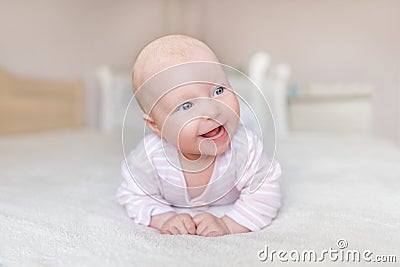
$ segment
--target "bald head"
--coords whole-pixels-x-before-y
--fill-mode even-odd
[[[200,61],[204,61],[219,62],[218,59],[212,50],[204,43],[197,39],[183,35],[167,35],[153,41],[144,47],[136,58],[133,68],[132,74],[133,90],[134,92],[149,78],[155,74],[169,67],[187,62]]]

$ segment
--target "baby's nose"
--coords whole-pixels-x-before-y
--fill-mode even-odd
[[[219,104],[217,101],[210,99],[212,100],[207,101],[204,103],[203,104],[203,116],[206,117],[214,119],[218,117],[219,113]]]

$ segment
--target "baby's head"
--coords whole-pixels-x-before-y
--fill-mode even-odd
[[[204,43],[191,37],[182,35],[169,35],[155,40],[147,45],[138,55],[133,68],[133,88],[136,98],[144,113],[143,118],[154,133],[176,146],[185,157],[192,160],[199,158],[201,154],[215,156],[221,154],[227,149],[238,124],[240,113],[239,104],[236,96],[230,86],[222,67],[213,51]]]

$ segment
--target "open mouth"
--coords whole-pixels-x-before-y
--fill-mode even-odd
[[[201,136],[205,138],[215,138],[219,136],[220,134],[224,129],[222,125],[220,125],[220,126],[202,135]]]

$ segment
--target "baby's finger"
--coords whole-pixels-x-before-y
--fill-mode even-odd
[[[169,235],[173,234],[167,229],[161,229],[160,232],[162,234],[171,234]]]
[[[208,225],[204,223],[199,224],[201,225],[197,225],[196,234],[198,235],[202,235],[202,236],[206,234],[208,231]]]
[[[193,235],[196,234],[196,225],[192,219],[184,218],[183,221],[184,224],[188,233]]]
[[[201,214],[198,214],[193,217],[193,221],[194,221],[196,225],[199,225],[203,220],[205,216],[205,214],[203,213],[199,213]]]
[[[169,232],[170,231],[172,235],[176,235],[180,234],[180,232],[178,228],[174,225],[173,225],[169,228]]]
[[[177,228],[177,229],[180,235],[181,234],[188,234],[188,232],[185,225],[184,225],[183,221],[180,221],[179,223],[174,226]]]
[[[209,237],[214,237],[221,236],[221,233],[217,231],[212,231],[208,233],[204,236]]]

